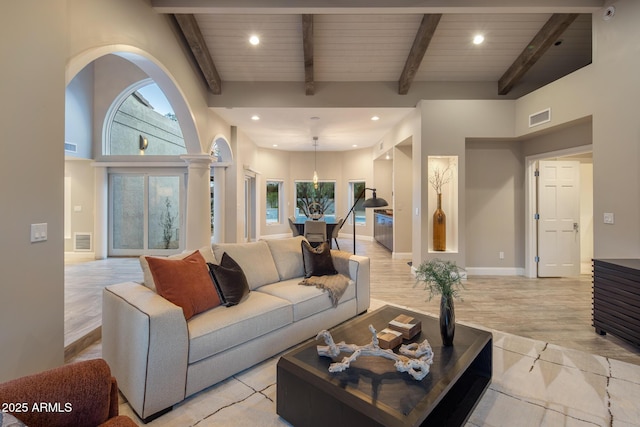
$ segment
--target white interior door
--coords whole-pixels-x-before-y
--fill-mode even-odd
[[[580,274],[580,240],[579,229],[580,207],[580,189],[579,184],[580,170],[578,161],[539,161],[538,195],[538,211],[539,215],[538,228],[538,277],[559,277],[576,276]]]

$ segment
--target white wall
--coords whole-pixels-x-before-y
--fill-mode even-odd
[[[518,100],[516,104],[517,130],[521,135],[531,132],[526,126],[528,115],[548,107],[552,108],[552,122],[541,127],[550,127],[593,116],[594,256],[598,258],[634,258],[640,255],[640,171],[637,166],[640,161],[640,122],[637,114],[640,96],[640,86],[637,71],[640,67],[640,57],[637,53],[637,41],[640,37],[640,2],[632,0],[619,0],[614,3],[616,8],[615,17],[608,21],[602,20],[600,12],[593,15],[594,52],[592,64]],[[603,224],[603,212],[615,213],[615,225]]]
[[[413,144],[411,138],[394,147],[393,154],[393,187],[394,243],[393,253],[395,257],[410,257],[412,252],[413,234],[411,226],[413,214],[413,172],[412,168],[413,164]]]
[[[68,84],[65,93],[65,142],[75,144],[77,148],[77,152],[65,152],[68,156],[88,159],[92,158],[93,106],[94,85],[93,72],[93,68],[90,64]]]
[[[413,202],[419,203],[421,215],[419,234],[414,227],[414,235],[419,235],[418,245],[414,244],[413,262],[416,266],[425,259],[436,257],[454,261],[462,267],[466,267],[466,217],[467,213],[466,200],[466,165],[465,150],[467,138],[508,138],[514,136],[514,101],[432,101],[421,101],[420,107],[422,120],[421,137],[421,151],[417,160],[420,173],[419,182],[414,182],[414,194],[420,197]],[[429,156],[458,156],[458,212],[448,213],[447,218],[457,216],[457,220],[447,221],[448,227],[453,227],[458,239],[456,251],[429,253],[429,243],[432,238],[432,232],[429,225],[429,219],[436,207],[435,200],[430,204],[427,160]]]
[[[329,152],[321,151],[317,152],[317,162],[313,151],[290,152],[263,148],[258,148],[255,160],[256,168],[260,173],[260,184],[258,193],[261,215],[259,219],[261,235],[268,236],[289,235],[290,231],[286,218],[294,214],[296,204],[295,195],[295,180],[311,180],[317,163],[317,170],[320,180],[332,180],[336,182],[335,204],[336,212],[336,217],[345,216],[351,206],[348,193],[349,182],[355,180],[364,180],[368,187],[374,186],[373,167],[370,149],[364,149],[341,152]],[[267,225],[265,216],[266,208],[266,184],[267,180],[278,180],[283,181],[283,218],[280,224]],[[373,213],[367,210],[366,226],[358,227],[356,233],[358,238],[371,238],[373,234]],[[352,236],[352,227],[346,226],[340,231],[343,237]],[[378,192],[379,197],[387,197]],[[371,197],[371,193],[367,192],[367,197]]]
[[[466,264],[469,274],[490,274],[511,275],[522,274],[524,267],[524,161],[520,142],[510,141],[473,141],[466,144],[466,237],[467,249]],[[498,256],[501,251],[504,255],[503,260]]]
[[[0,347],[3,351],[0,367],[0,382],[9,379],[59,365],[63,363],[64,328],[63,319],[64,302],[63,279],[63,214],[65,70],[66,54],[66,0],[41,1],[25,0],[18,2],[3,2],[0,18],[0,54],[2,58],[0,86],[0,192],[2,196],[0,230],[0,259],[2,306],[0,313]],[[30,244],[30,225],[35,223],[48,223],[48,240]]]
[[[581,274],[592,274],[592,261],[594,254],[594,238],[593,193],[593,164],[591,160],[588,162],[581,162],[580,167],[580,234]]]
[[[0,312],[0,347],[5,350],[0,368],[0,381],[63,364],[64,328],[64,247],[63,230],[65,110],[65,87],[84,67],[105,54],[117,52],[134,61],[144,59],[146,67],[160,76],[159,84],[175,107],[175,100],[180,99],[179,113],[190,120],[185,137],[192,153],[198,153],[207,148],[216,134],[229,135],[229,127],[210,111],[206,103],[206,90],[198,73],[177,38],[169,17],[156,14],[147,0],[51,0],[46,2],[26,0],[18,2],[5,2],[0,19],[0,54],[3,59],[0,83],[0,129],[2,133],[0,163],[3,202],[1,258],[3,308]],[[48,241],[29,243],[30,224],[48,223]]]
[[[615,2],[616,14],[611,21],[603,21],[598,15],[594,15],[594,31],[597,36],[594,53],[594,77],[591,83],[597,101],[594,105],[593,135],[594,147],[593,155],[594,169],[594,256],[598,258],[640,257],[640,160],[640,122],[638,114],[640,102],[640,56],[637,51],[640,38],[640,2],[633,0],[620,0]],[[604,224],[602,215],[607,211],[615,214],[615,225]]]
[[[64,248],[65,252],[74,252],[74,233],[94,233],[94,219],[95,213],[94,209],[95,177],[94,168],[91,164],[91,160],[79,159],[69,159],[65,161],[65,179],[69,178],[69,186],[70,194],[66,194],[69,205],[65,207],[65,215],[69,215],[69,218],[65,218],[66,223],[70,223],[69,238],[65,238],[65,243]],[[92,253],[95,249],[96,248],[92,248]]]

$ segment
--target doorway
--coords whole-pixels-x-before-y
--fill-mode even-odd
[[[551,166],[555,162],[564,162],[568,161],[577,163],[579,172],[580,189],[577,194],[578,200],[578,217],[569,224],[565,233],[578,240],[576,249],[579,253],[577,260],[578,265],[575,274],[590,274],[591,270],[591,259],[593,255],[593,166],[592,149],[591,145],[526,157],[526,194],[525,210],[527,217],[525,224],[526,231],[525,242],[525,276],[533,278],[545,276],[556,277],[564,277],[575,273],[565,273],[561,268],[556,270],[540,268],[539,261],[556,255],[562,265],[562,258],[567,259],[568,255],[560,239],[558,245],[551,247],[539,238],[539,231],[545,227],[541,222],[540,218],[541,198],[544,191],[539,189],[539,179],[535,176],[541,162]],[[568,203],[569,197],[558,197],[560,204]]]

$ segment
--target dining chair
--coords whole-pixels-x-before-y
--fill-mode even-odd
[[[295,217],[293,216],[289,216],[288,219],[289,226],[292,232],[293,237],[300,235],[300,234],[299,230],[295,224]]]
[[[311,243],[321,243],[327,241],[326,222],[318,220],[306,220],[304,228],[304,237]]]
[[[335,242],[337,249],[340,250],[340,248],[337,239],[340,230],[345,220],[345,218],[341,217],[339,218],[338,218],[336,223],[332,231],[331,240],[332,238]]]

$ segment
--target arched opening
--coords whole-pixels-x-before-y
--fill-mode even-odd
[[[67,265],[104,258],[108,255],[109,194],[113,187],[112,175],[125,172],[116,181],[124,176],[132,179],[134,186],[147,185],[147,193],[142,197],[133,196],[130,200],[142,199],[148,211],[154,203],[157,211],[145,220],[157,229],[144,237],[148,247],[157,245],[160,252],[182,250],[184,239],[180,237],[185,227],[186,185],[187,166],[179,155],[203,153],[194,119],[183,93],[167,70],[144,52],[129,46],[106,46],[86,52],[71,59],[67,67],[65,154],[65,261]],[[122,281],[118,274],[122,269],[115,267],[103,275],[81,274],[82,278],[65,273],[65,349],[80,340],[87,345],[100,336],[99,330],[101,315],[100,296],[104,286]],[[170,129],[173,120],[178,123],[181,137],[170,141],[165,136],[152,133],[141,135],[141,128],[132,128],[133,137],[120,138],[130,146],[116,147],[112,143],[114,117],[123,128],[131,123],[119,117],[131,112],[122,108],[128,102],[152,117],[155,113]],[[150,88],[162,93],[173,110],[170,114],[157,114],[158,103],[145,88]],[[130,265],[128,273],[138,274],[140,268],[135,258],[120,259]],[[68,308],[79,303],[78,298],[84,298],[83,308],[90,308],[86,316]],[[109,130],[105,131],[105,123],[109,123]],[[145,148],[141,148],[146,137]],[[174,151],[166,150],[170,145]],[[84,246],[75,245],[84,242]]]
[[[146,155],[182,155],[187,153],[181,127],[173,108],[162,90],[152,79],[148,78],[134,83],[120,94],[114,101],[105,119],[102,154],[107,155],[137,156]]]

